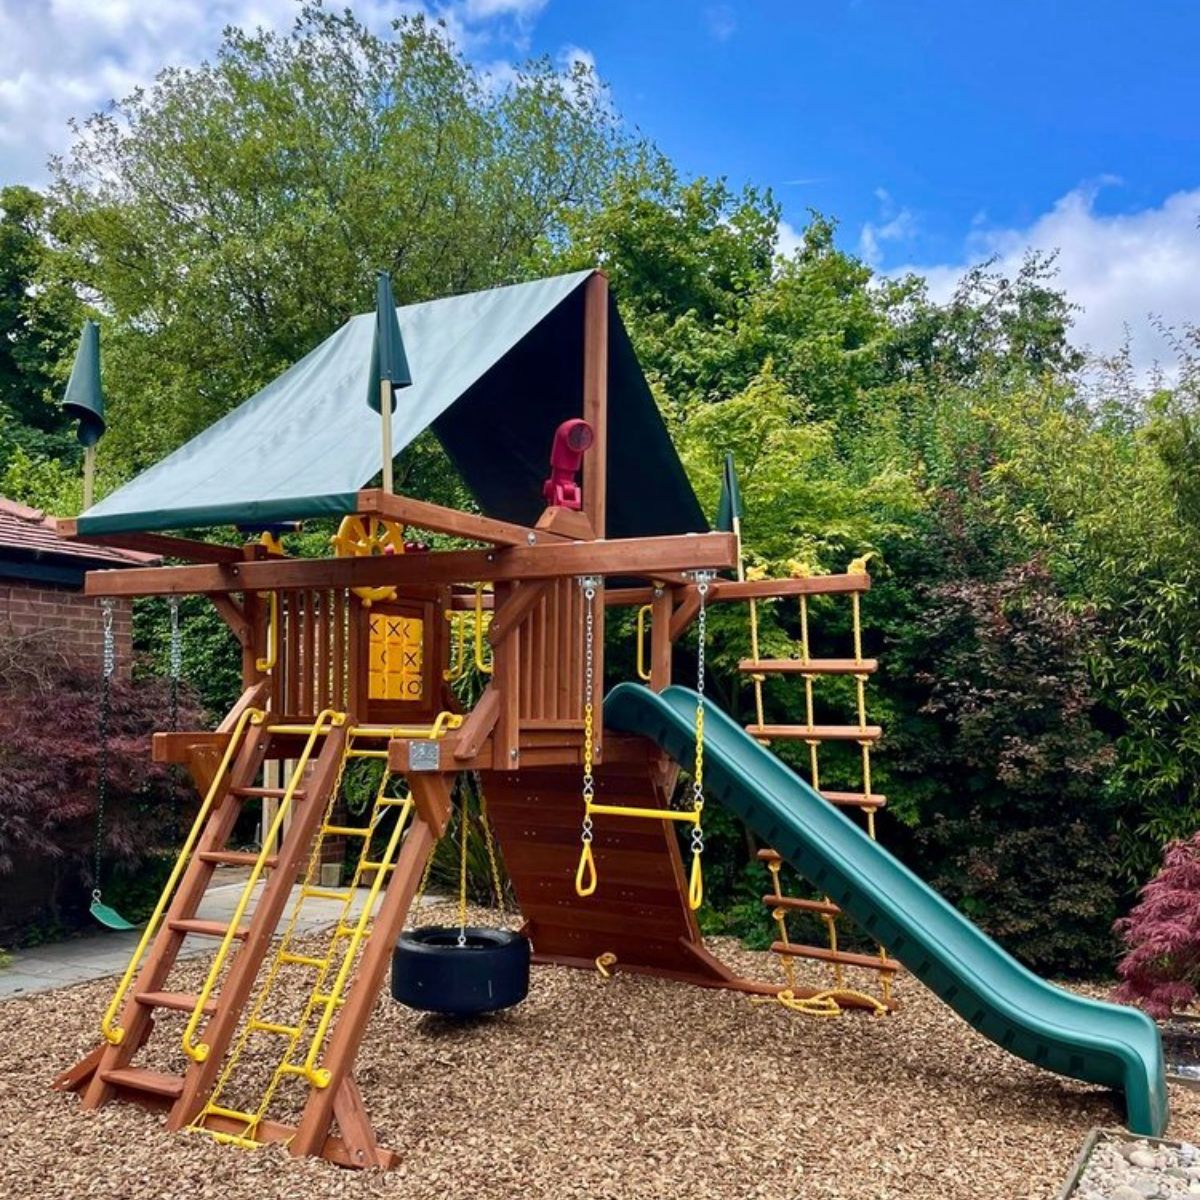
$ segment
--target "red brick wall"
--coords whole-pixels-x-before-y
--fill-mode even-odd
[[[84,596],[80,591],[48,584],[0,581],[0,636],[38,636],[52,639],[52,644],[93,665],[99,672],[102,662],[102,617],[100,599]],[[129,601],[117,600],[114,616],[118,674],[128,677],[132,658],[132,615]]]

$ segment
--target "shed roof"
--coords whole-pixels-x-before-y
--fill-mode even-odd
[[[161,561],[155,555],[66,540],[58,535],[56,519],[43,511],[0,496],[0,558],[27,560],[33,559],[51,559],[55,561],[69,561],[85,566],[95,564],[106,567],[145,566]]]

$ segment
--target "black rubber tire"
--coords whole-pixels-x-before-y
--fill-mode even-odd
[[[465,945],[458,946],[459,928],[430,926],[402,933],[394,949],[392,960],[391,993],[396,1001],[420,1011],[456,1016],[472,1016],[506,1009],[522,1001],[528,994],[530,974],[530,943],[524,936],[507,930],[467,927]]]

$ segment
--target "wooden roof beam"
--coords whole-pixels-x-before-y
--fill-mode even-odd
[[[358,492],[356,509],[359,514],[379,517],[438,533],[453,535],[502,546],[527,546],[568,543],[574,539],[548,529],[535,528],[457,510],[440,505],[385,492],[378,489],[363,489]]]

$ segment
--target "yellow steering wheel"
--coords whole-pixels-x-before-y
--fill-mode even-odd
[[[342,521],[337,532],[331,539],[336,557],[365,557],[405,553],[404,526],[391,520],[373,516],[348,515]],[[396,588],[391,586],[370,587],[364,586],[351,589],[367,608],[377,601],[390,601],[396,599]]]

